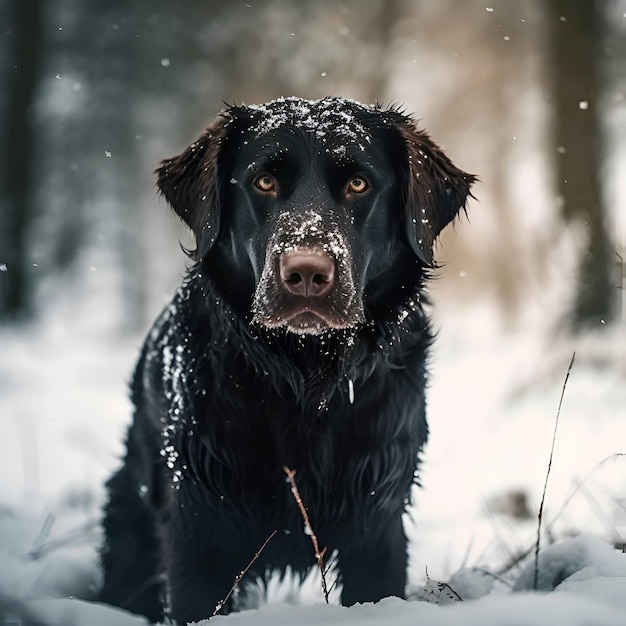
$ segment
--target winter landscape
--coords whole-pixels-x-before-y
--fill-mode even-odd
[[[442,305],[436,319],[441,332],[432,359],[432,381],[429,398],[431,436],[423,464],[422,483],[406,523],[412,542],[410,579],[415,601],[387,600],[376,605],[347,608],[325,605],[318,577],[312,574],[298,598],[290,586],[275,580],[269,585],[269,599],[279,604],[214,620],[240,624],[394,623],[465,624],[623,624],[626,617],[626,559],[621,548],[626,532],[624,446],[626,431],[626,361],[624,328],[617,327],[603,334],[554,341],[548,351],[531,332],[506,335],[496,332],[488,310],[465,310],[462,316]],[[84,601],[98,586],[99,521],[104,481],[118,463],[130,410],[125,388],[140,338],[116,340],[110,324],[115,314],[92,292],[78,309],[60,295],[50,302],[45,321],[21,331],[3,331],[0,378],[2,393],[0,474],[3,478],[0,524],[0,590],[3,601],[55,625],[140,624],[142,619]],[[538,592],[532,592],[537,513],[545,480],[557,408],[572,351],[577,354],[564,395],[545,503]],[[460,422],[458,414],[471,415],[470,421]],[[454,594],[436,583],[448,582]]]
[[[626,622],[626,338],[623,271],[626,193],[624,43],[626,4],[620,0],[603,2],[602,98],[584,90],[588,53],[575,58],[582,78],[571,98],[577,113],[598,116],[603,157],[592,162],[601,181],[606,241],[619,269],[610,274],[613,316],[576,327],[570,320],[581,288],[578,279],[586,243],[587,218],[562,211],[569,200],[562,184],[564,154],[586,155],[589,144],[560,142],[550,134],[560,114],[549,72],[563,62],[549,45],[556,24],[574,23],[565,3],[400,0],[392,3],[270,2],[264,11],[255,3],[196,3],[184,16],[160,0],[143,9],[102,2],[91,12],[75,0],[42,4],[46,45],[32,117],[37,178],[25,180],[34,207],[24,241],[18,242],[10,202],[0,196],[0,281],[14,270],[13,247],[26,268],[29,314],[7,316],[0,282],[0,622],[0,626],[130,626],[148,623],[144,619],[92,601],[101,581],[98,555],[105,481],[119,465],[132,409],[126,390],[143,337],[186,269],[178,244],[190,240],[156,195],[150,174],[160,159],[178,151],[231,99],[258,102],[293,93],[313,98],[333,93],[365,100],[403,101],[465,169],[480,175],[468,213],[445,231],[436,252],[443,265],[431,286],[430,314],[438,336],[431,354],[428,408],[430,435],[405,527],[410,538],[409,598],[341,608],[335,587],[327,605],[315,570],[300,589],[290,580],[270,579],[266,596],[254,579],[239,583],[258,588],[258,600],[237,614],[213,617],[210,623],[257,626],[370,624],[448,626],[623,626]],[[0,98],[1,140],[10,134],[8,88]],[[6,51],[18,29],[16,18],[1,40]],[[572,182],[583,179],[584,164],[569,164]],[[12,164],[14,152],[3,152],[2,169]],[[2,62],[0,81],[8,82],[9,64]],[[535,556],[542,503],[538,562]],[[11,0],[14,16],[22,0]]]

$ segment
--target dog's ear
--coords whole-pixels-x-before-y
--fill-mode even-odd
[[[471,185],[476,181],[476,177],[457,168],[425,131],[418,129],[413,122],[407,122],[399,127],[406,145],[408,158],[407,179],[405,183],[405,215],[407,232],[411,246],[418,257],[428,266],[434,266],[433,245],[435,240],[444,227],[454,219],[461,209],[465,210],[468,197],[473,197],[470,192]]]
[[[205,131],[200,137],[179,155],[163,160],[155,171],[159,190],[177,214],[192,230],[196,239],[197,251],[206,252],[214,243],[220,227],[220,209],[218,175],[218,163],[220,152],[228,134],[228,124],[231,118],[223,112]]]

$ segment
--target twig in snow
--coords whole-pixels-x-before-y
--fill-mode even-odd
[[[548,531],[552,528],[577,493],[578,494],[589,479],[595,472],[603,467],[607,462],[616,460],[619,458],[626,458],[626,453],[613,453],[600,461],[587,473],[583,479],[577,482],[576,487],[572,490],[556,513],[552,517],[547,524]],[[534,551],[535,546],[534,544],[519,553],[507,563],[498,570],[498,574],[504,574],[517,565],[530,554]]]
[[[495,541],[498,545],[501,551],[507,553],[510,562],[514,561],[515,557],[504,537],[496,521],[495,516],[489,506],[487,505],[486,510],[489,521],[493,530],[494,536],[491,541],[485,548],[482,553],[481,557],[478,561],[479,563],[491,543]]]
[[[34,559],[38,558],[40,550],[45,543],[53,526],[56,519],[52,513],[48,513],[36,538],[33,544],[33,547],[29,554]]]
[[[32,550],[28,553],[28,557],[34,560],[38,560],[49,553],[59,548],[69,545],[75,544],[79,541],[85,539],[89,539],[91,534],[100,526],[99,522],[94,520],[85,522],[84,524],[67,532],[64,536],[51,540],[47,540],[55,519],[54,515],[49,514],[46,518],[37,538],[34,543]]]
[[[595,514],[598,520],[601,522],[605,529],[606,535],[610,537],[612,542],[615,543],[619,540],[619,534],[616,534],[615,530],[616,530],[608,515],[602,510],[602,506],[598,500],[588,487],[584,485],[580,485],[580,490],[582,495],[588,502],[591,509]]]
[[[549,524],[549,526],[553,525],[560,516],[576,494],[580,491],[591,476],[594,473],[605,465],[608,461],[612,461],[622,457],[626,457],[626,453],[615,453],[606,457],[596,464],[581,481],[578,481],[576,486],[565,500],[559,510],[553,517]]]
[[[324,597],[327,604],[329,603],[329,592],[326,579],[326,570],[323,559],[327,548],[320,550],[318,541],[310,522],[306,508],[303,502],[295,481],[295,477],[296,471],[284,466],[283,469],[289,480],[291,487],[291,491],[297,504],[305,524],[305,531],[310,535],[314,550],[315,555],[321,575],[321,581]]]
[[[254,563],[260,556],[263,551],[272,538],[277,534],[277,530],[274,530],[256,553],[245,569],[240,572],[235,578],[233,585],[227,594],[222,600],[218,602],[212,615],[213,618],[222,610],[226,603],[237,588],[240,582],[250,569]]]
[[[562,404],[569,376],[573,366],[575,358],[575,352],[574,352],[568,367],[565,379],[563,384],[556,417],[555,422],[551,447],[547,471],[538,515],[537,536],[535,548],[534,576],[533,581],[533,589],[536,590],[538,586],[539,566],[539,559],[541,531],[546,492],[552,463],[558,425]]]

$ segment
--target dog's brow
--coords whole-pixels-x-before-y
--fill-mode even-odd
[[[254,145],[250,146],[250,151],[245,153],[251,160],[247,167],[249,169],[255,167],[261,163],[276,162],[285,159],[292,150],[289,146],[285,145],[277,141],[275,143],[269,144],[266,143],[256,147]],[[243,156],[244,160],[247,156]]]

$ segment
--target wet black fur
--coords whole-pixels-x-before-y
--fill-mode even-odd
[[[246,237],[237,224],[237,195],[228,186],[241,144],[256,113],[244,107],[230,108],[183,154],[163,162],[158,172],[160,190],[196,235],[195,263],[171,304],[160,316],[145,342],[131,386],[136,415],[128,433],[125,462],[108,483],[109,499],[105,512],[104,581],[101,599],[159,621],[168,602],[170,615],[181,623],[208,617],[272,531],[279,530],[248,575],[263,576],[267,570],[306,572],[315,563],[313,550],[282,469],[285,465],[297,471],[296,480],[317,536],[329,555],[337,549],[343,604],[377,600],[389,595],[405,596],[407,544],[402,522],[428,431],[425,416],[426,357],[432,334],[422,307],[424,282],[432,265],[432,244],[441,229],[463,208],[474,178],[454,167],[427,135],[402,113],[337,102],[352,109],[373,131],[368,156],[374,167],[384,159],[393,173],[386,202],[376,210],[385,212],[385,237],[371,238],[376,249],[354,255],[353,263],[361,277],[366,322],[356,329],[334,331],[317,336],[301,336],[251,326],[250,305],[257,277],[236,254],[236,239]],[[370,253],[390,260],[371,281],[360,260]],[[350,232],[354,250],[359,250],[360,232]],[[256,231],[266,240],[268,219]],[[306,158],[323,158],[312,149]],[[284,127],[275,132],[302,132]],[[355,390],[350,403],[349,379]]]

